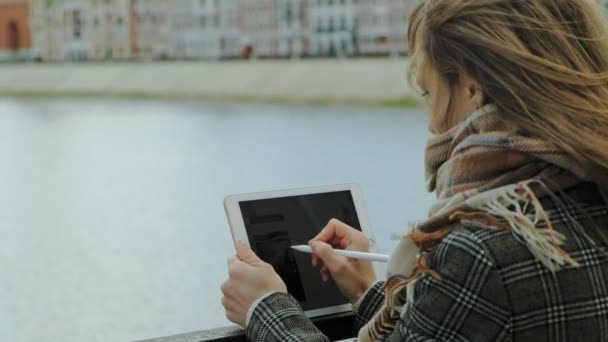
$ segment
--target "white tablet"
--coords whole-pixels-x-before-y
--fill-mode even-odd
[[[297,299],[308,317],[314,317],[352,310],[351,306],[332,280],[324,283],[318,270],[311,265],[311,255],[292,250],[290,246],[305,244],[319,233],[331,219],[335,218],[363,232],[370,240],[371,253],[375,250],[373,235],[369,224],[361,190],[357,183],[325,186],[233,195],[226,197],[224,204],[234,241],[248,241],[251,247],[261,259],[271,264],[285,282],[289,293]]]

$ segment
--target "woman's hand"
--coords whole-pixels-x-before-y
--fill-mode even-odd
[[[332,219],[322,231],[314,238],[309,243],[313,251],[312,264],[320,269],[321,274],[323,281],[328,281],[330,274],[342,292],[349,301],[353,303],[375,282],[376,278],[371,261],[350,259],[335,252],[332,247],[349,250],[364,252],[369,252],[369,241],[363,233],[336,219]]]
[[[231,321],[244,327],[246,323],[246,318],[249,308],[253,302],[261,296],[269,292],[287,292],[287,288],[283,281],[275,271],[271,265],[262,261],[243,241],[237,241],[237,256],[233,256],[228,259],[229,278],[222,284],[221,289],[223,294],[222,303],[225,309],[226,317]]]

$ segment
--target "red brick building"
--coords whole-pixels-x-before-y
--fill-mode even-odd
[[[31,49],[31,36],[29,24],[29,1],[25,0],[0,0],[0,54],[14,53],[25,50]]]

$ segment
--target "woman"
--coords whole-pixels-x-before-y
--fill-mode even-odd
[[[426,150],[427,188],[437,193],[438,201],[431,209],[428,220],[412,229],[398,244],[389,261],[387,280],[375,281],[370,263],[348,260],[336,254],[330,246],[365,251],[368,247],[361,233],[333,219],[311,243],[314,251],[313,261],[325,279],[331,276],[354,306],[359,341],[530,341],[608,341],[608,211],[605,192],[608,188],[608,31],[601,15],[603,11],[594,0],[426,0],[416,8],[410,19],[409,38],[413,74],[429,103],[431,137]],[[240,244],[237,255],[229,260],[229,279],[221,286],[227,318],[244,326],[251,341],[328,341],[306,318],[278,276],[246,246]]]

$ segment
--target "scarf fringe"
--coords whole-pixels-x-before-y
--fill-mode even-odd
[[[564,235],[554,230],[550,220],[538,199],[529,186],[530,180],[506,186],[481,193],[477,196],[468,199],[465,203],[472,208],[505,220],[513,233],[518,239],[526,244],[532,254],[546,267],[553,273],[568,264],[576,267],[580,265],[559,246],[564,244],[566,239]],[[493,221],[495,226],[498,221]],[[539,179],[534,182],[541,182]]]
[[[356,342],[373,342],[381,340],[385,336],[389,335],[395,328],[395,322],[405,315],[409,304],[413,303],[414,299],[414,286],[419,276],[417,276],[409,280],[400,281],[398,286],[390,291],[391,294],[386,293],[386,301],[367,324],[360,329],[357,337]],[[389,300],[395,292],[399,292],[400,303],[395,307],[391,307],[389,303],[397,304]],[[405,293],[405,299],[403,296],[401,293]]]

